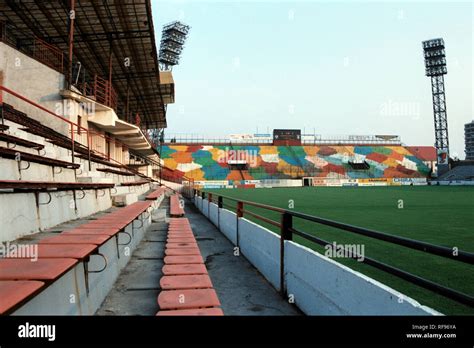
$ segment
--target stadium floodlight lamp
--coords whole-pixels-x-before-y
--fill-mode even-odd
[[[440,38],[436,39],[428,40],[422,42],[424,52],[425,64],[425,72],[426,76],[438,76],[447,74],[445,47],[444,40]]]
[[[182,51],[190,29],[190,26],[187,25],[178,21],[173,22],[168,24],[163,27],[162,34],[161,43],[159,53],[160,70],[171,70],[173,66],[178,65]]]

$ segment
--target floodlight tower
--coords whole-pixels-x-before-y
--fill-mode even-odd
[[[425,68],[425,75],[431,78],[435,133],[435,145],[437,152],[437,160],[438,176],[449,170],[449,147],[448,128],[445,91],[444,76],[447,72],[444,40],[440,38],[421,42],[424,50]]]
[[[178,21],[173,22],[168,24],[163,27],[162,34],[159,57],[160,67],[161,71],[172,70],[172,66],[178,65],[179,61],[190,27],[187,25]]]

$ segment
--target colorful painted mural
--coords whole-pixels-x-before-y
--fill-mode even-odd
[[[430,170],[423,161],[403,146],[232,146],[182,145],[168,145],[162,147],[162,158],[167,167],[182,172],[187,176],[198,181],[215,180],[250,180],[299,178],[306,176],[330,178],[362,179],[367,178],[409,178],[428,177]]]

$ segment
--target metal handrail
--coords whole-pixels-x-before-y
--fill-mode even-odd
[[[95,135],[107,141],[113,141],[117,144],[124,148],[128,149],[129,147],[125,144],[116,139],[113,139],[105,135],[90,129],[82,126],[69,120],[62,116],[57,114],[52,111],[14,91],[0,84],[0,105],[3,105],[3,92],[4,92],[13,96],[56,118],[69,125],[70,129],[69,131],[71,135],[71,144],[72,152],[71,150],[72,163],[74,163],[75,155],[74,147],[75,145],[74,134],[80,134],[83,130],[87,135],[87,148],[89,153],[88,157],[89,163],[89,168],[91,168],[91,157],[92,153],[98,154],[110,161],[122,165],[126,165],[112,158],[106,154],[96,150],[91,150],[92,140],[92,135]],[[3,110],[2,113],[3,116]]]

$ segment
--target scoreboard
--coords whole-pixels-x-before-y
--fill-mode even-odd
[[[290,140],[301,140],[301,130],[297,129],[274,129],[273,132],[273,139],[276,140],[283,140],[281,141]]]
[[[273,141],[274,145],[301,145],[301,130],[297,129],[274,129],[273,132]]]

